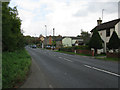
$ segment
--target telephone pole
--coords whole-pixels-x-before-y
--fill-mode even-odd
[[[55,32],[55,28],[53,28],[53,51],[54,49],[54,42],[55,44],[54,38],[55,40],[54,36]]]
[[[45,25],[45,32],[47,38],[47,25]]]
[[[53,37],[55,33],[55,28],[53,28]]]
[[[103,20],[103,15],[104,9],[102,9],[102,22]]]

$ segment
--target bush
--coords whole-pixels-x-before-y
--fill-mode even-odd
[[[89,48],[86,44],[86,46],[79,46],[67,47],[60,48],[59,50],[62,51],[72,52],[72,51],[80,49],[81,50],[89,50]]]
[[[59,49],[61,50],[59,51],[63,51],[72,52],[73,47],[64,47]]]
[[[86,46],[75,46],[73,47],[76,51],[77,49],[84,50],[89,50],[89,48],[86,44]]]

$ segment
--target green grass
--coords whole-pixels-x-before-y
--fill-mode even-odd
[[[68,52],[62,51],[55,51],[58,52],[69,54],[76,55],[87,56],[92,56],[90,55],[84,54],[80,54],[72,52]]]
[[[99,57],[95,57],[96,59],[100,59],[108,61],[120,61],[120,58],[109,58],[107,57],[103,58]]]
[[[2,53],[0,51],[0,90],[2,87]]]
[[[11,88],[15,87],[20,83],[22,83],[25,79],[30,68],[31,62],[31,58],[30,56],[25,49],[24,50],[20,50],[13,52],[3,52],[2,55],[2,87],[5,88]]]
[[[96,59],[102,59],[102,60],[106,60],[106,61],[120,61],[120,58],[108,58],[108,57],[101,57],[101,56],[106,56],[105,54],[100,54],[100,55],[95,56]],[[72,55],[91,56],[91,55],[87,55],[87,54],[77,54],[77,53],[75,54],[74,52],[56,51],[56,52],[66,53],[66,54],[72,54]],[[100,57],[99,57],[100,56]]]

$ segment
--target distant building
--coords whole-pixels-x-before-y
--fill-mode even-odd
[[[69,47],[74,46],[83,45],[83,39],[80,37],[71,37],[65,36],[67,37],[63,37],[62,42],[63,47],[68,47],[71,46]]]
[[[55,46],[56,48],[60,48],[62,45],[62,36],[61,35],[55,36],[50,36],[52,35],[45,37],[44,44],[46,47],[50,47]],[[54,43],[53,44],[53,42],[54,42]]]
[[[120,18],[118,19],[116,19],[108,22],[102,23],[102,20],[101,19],[97,20],[98,25],[94,28],[91,30],[91,32],[92,34],[94,30],[98,30],[98,32],[101,37],[101,38],[104,42],[103,43],[103,48],[104,46],[103,51],[104,52],[106,53],[107,45],[108,41],[109,43],[110,38],[112,35],[113,31],[116,31],[117,34],[120,39]]]

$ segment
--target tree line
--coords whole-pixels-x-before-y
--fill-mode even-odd
[[[16,7],[13,8],[9,7],[9,2],[3,2],[2,5],[2,50],[5,51],[14,51],[18,49],[22,49],[24,46],[24,38],[22,33],[21,32],[21,20],[18,16],[18,12]]]

